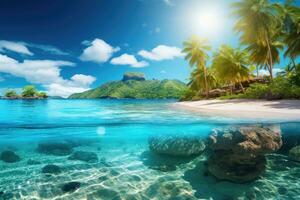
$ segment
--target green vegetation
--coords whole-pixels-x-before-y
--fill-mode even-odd
[[[185,59],[188,60],[190,66],[193,67],[195,66],[196,68],[194,72],[194,76],[198,76],[198,78],[203,80],[195,80],[193,77],[191,80],[191,84],[193,84],[198,87],[199,90],[203,90],[205,91],[206,97],[208,97],[209,85],[208,86],[207,73],[207,68],[206,63],[208,59],[207,51],[210,50],[210,45],[209,47],[208,42],[209,41],[200,39],[195,36],[193,36],[188,40],[184,42],[184,47],[183,52],[187,54],[186,55]],[[204,90],[203,88],[201,83],[200,85],[200,82],[204,82]],[[194,82],[199,82],[197,83]]]
[[[99,87],[82,93],[73,94],[68,98],[114,98],[119,99],[123,98],[146,99],[151,99],[172,98],[180,98],[184,93],[187,88],[185,84],[179,81],[175,80],[165,80],[161,81],[157,80],[147,80],[143,81],[131,80],[125,81],[115,81],[107,83]]]
[[[190,77],[189,88],[183,97],[186,100],[191,100],[206,98],[214,98],[218,96],[222,99],[240,98],[269,99],[273,99],[300,98],[300,64],[295,62],[300,53],[300,8],[294,5],[292,1],[287,1],[283,4],[277,3],[271,3],[267,0],[243,0],[232,4],[232,13],[237,19],[234,29],[240,36],[240,41],[241,47],[235,49],[227,45],[222,45],[213,55],[211,61],[211,67],[206,64],[210,59],[208,56],[209,46],[206,40],[194,36],[183,43],[184,47],[183,52],[186,53],[186,59],[193,70]],[[275,64],[280,63],[280,55],[281,53],[291,61],[284,71],[279,73],[274,77],[273,70]],[[265,69],[269,72],[269,76],[259,77],[258,73],[259,69]],[[256,68],[257,74],[253,74]]]
[[[30,85],[28,85],[24,87],[22,93],[22,97],[27,98],[31,98],[36,96],[37,94],[38,96],[38,93],[35,87],[36,86]]]
[[[9,90],[5,93],[5,97],[11,99],[21,98],[24,99],[42,99],[47,98],[47,94],[44,92],[40,92],[35,88],[36,87],[32,85],[28,85],[24,87],[22,92],[21,95],[17,94],[18,93],[14,90]]]
[[[20,96],[16,93],[17,92],[13,90],[9,90],[5,92],[5,97],[10,98],[17,98]]]

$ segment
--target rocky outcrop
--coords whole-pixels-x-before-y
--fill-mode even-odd
[[[295,146],[297,147],[293,147],[289,152],[289,158],[294,161],[299,162],[300,162],[300,146]]]
[[[264,172],[266,163],[265,154],[274,152],[281,148],[282,144],[280,129],[276,127],[246,126],[238,126],[236,127],[213,130],[209,140],[209,147],[212,151],[212,153],[208,160],[208,171],[218,179],[241,183],[252,181],[257,178],[260,174]]]
[[[122,81],[134,80],[139,81],[145,81],[146,79],[145,80],[145,75],[143,73],[135,72],[127,72],[129,73],[125,73],[123,76],[123,77]]]
[[[59,166],[52,164],[51,164],[44,166],[42,169],[42,173],[51,174],[57,174],[61,173],[61,170]]]
[[[197,155],[201,154],[204,150],[205,148],[205,144],[202,138],[197,137],[193,136],[152,136],[154,137],[150,137],[148,141],[150,150],[155,153],[168,155],[175,156],[189,157],[190,156]]]
[[[5,151],[3,151],[0,156],[0,160],[1,160],[8,163],[12,163],[20,161],[20,158],[15,152],[7,150]]]
[[[72,155],[67,158],[70,160],[78,160],[91,163],[98,162],[98,157],[96,153],[90,152],[81,151],[77,151],[72,154]]]
[[[76,181],[72,182],[69,182],[64,184],[61,189],[62,189],[63,192],[73,192],[79,188],[80,188],[81,184],[80,182],[75,182]]]
[[[41,153],[53,155],[59,156],[63,156],[71,154],[72,152],[73,147],[72,144],[65,142],[42,142],[44,143],[39,143],[38,146],[37,151]]]

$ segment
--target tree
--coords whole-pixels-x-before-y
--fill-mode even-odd
[[[37,91],[35,87],[36,86],[30,85],[28,85],[23,88],[22,97],[30,98],[31,97],[35,97],[38,92]]]
[[[282,30],[283,40],[287,47],[285,53],[284,52],[285,57],[290,57],[295,68],[296,66],[295,60],[300,54],[300,8],[296,6],[293,6],[293,1],[286,1],[284,5],[280,4],[276,4],[278,10],[279,10],[282,22],[283,28]]]
[[[44,92],[38,92],[37,95],[39,98],[47,98],[48,97],[46,93]]]
[[[240,87],[244,92],[244,89],[241,83],[243,81],[248,80],[250,73],[249,69],[247,68],[248,62],[249,64],[248,57],[248,56],[246,52],[239,49],[235,49],[227,45],[222,45],[219,50],[219,51],[214,54],[212,67],[218,79],[228,84],[232,87],[235,83],[239,83]]]
[[[268,0],[242,0],[242,1],[234,3],[232,5],[234,9],[233,14],[238,18],[234,28],[237,32],[241,33],[240,39],[242,44],[249,45],[253,47],[259,46],[260,47],[264,47],[267,54],[264,55],[264,63],[268,68],[270,75],[271,79],[273,79],[273,66],[274,62],[272,53],[272,42],[275,42],[273,38],[276,31],[280,25],[280,19],[275,5],[268,2]]]
[[[186,55],[185,58],[189,63],[190,66],[193,67],[195,66],[197,68],[198,72],[203,72],[205,89],[205,94],[207,98],[208,96],[208,92],[209,88],[207,78],[207,74],[206,63],[208,59],[208,56],[207,51],[210,50],[210,47],[207,40],[201,39],[195,36],[191,37],[191,38],[184,42],[184,46],[183,53],[187,54]]]
[[[209,88],[210,89],[216,86],[217,82],[213,72],[209,67],[206,71],[206,80],[205,77],[203,70],[199,69],[200,68],[195,68],[191,74],[190,79],[190,83],[189,81],[188,86],[194,91],[201,92],[201,93],[206,90],[205,85],[205,79],[207,82],[207,84]]]
[[[10,98],[17,98],[18,97],[18,93],[17,95],[16,91],[12,90],[8,90],[7,92],[6,90],[5,97]]]
[[[272,68],[269,62],[266,62],[266,59],[269,55],[269,48],[263,43],[254,43],[250,45],[245,49],[249,52],[249,58],[251,62],[255,63],[262,68],[266,68],[269,72],[271,77],[272,77],[273,71],[272,72],[273,66]],[[284,44],[281,42],[277,40],[270,42],[270,46],[272,58],[273,63],[279,63],[280,61],[280,49],[281,51],[284,47]]]

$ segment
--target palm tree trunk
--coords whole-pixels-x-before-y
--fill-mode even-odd
[[[266,41],[268,49],[269,63],[269,71],[271,79],[272,81],[273,77],[273,61],[271,49],[268,36],[266,34]]]
[[[295,57],[291,57],[291,60],[293,64],[293,68],[295,69],[296,68],[296,64],[294,58]]]
[[[205,88],[206,98],[208,98],[208,87],[207,80],[206,71],[206,67],[203,68],[204,74],[205,84]]]
[[[239,82],[239,84],[241,88],[243,93],[245,92],[245,90],[241,82]]]
[[[230,94],[233,95],[233,86],[231,81],[229,85],[230,89]]]

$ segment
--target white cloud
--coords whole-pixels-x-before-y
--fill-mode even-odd
[[[47,94],[51,96],[59,96],[64,97],[66,98],[72,94],[76,93],[80,93],[85,91],[91,89],[91,88],[84,86],[79,86],[73,82],[71,81],[66,81],[63,83],[52,83],[48,85],[44,85],[44,86],[47,90]]]
[[[167,72],[165,70],[161,70],[160,73],[165,74]]]
[[[24,78],[29,82],[35,84],[40,84],[47,89],[48,94],[52,96],[61,96],[66,97],[75,92],[81,92],[90,89],[89,87],[96,79],[91,76],[79,74],[72,76],[70,80],[62,78],[60,72],[61,71],[60,67],[65,66],[74,66],[75,64],[71,62],[66,61],[54,60],[24,60],[22,63],[16,60],[5,55],[0,54],[0,72],[9,74],[18,77]]]
[[[154,33],[160,33],[161,29],[158,27],[156,27],[154,31],[156,32]]]
[[[84,49],[82,55],[81,53],[80,59],[83,61],[90,61],[98,63],[102,63],[108,61],[111,57],[113,53],[118,51],[121,49],[118,47],[114,48],[103,40],[101,39],[96,38],[91,42],[87,41],[83,41],[82,44],[87,45],[88,45],[88,47]]]
[[[22,54],[29,55],[33,55],[33,53],[29,51],[29,49],[25,46],[27,45],[21,42],[15,42],[3,40],[0,40],[0,52],[11,51]]]
[[[144,61],[137,61],[137,60],[134,55],[130,55],[125,53],[118,57],[112,59],[110,63],[116,65],[129,65],[133,67],[143,67],[148,66],[148,63]]]
[[[71,79],[74,83],[75,85],[77,84],[81,86],[88,86],[93,83],[96,79],[95,77],[88,75],[79,74],[75,74],[75,75],[71,77]]]
[[[138,52],[139,55],[147,59],[152,60],[159,61],[164,60],[168,60],[173,59],[179,57],[183,57],[184,55],[181,51],[181,49],[177,47],[171,46],[162,45],[158,45],[158,46],[154,48],[150,51],[142,50]]]
[[[269,76],[270,74],[268,70],[264,69],[260,69],[258,73],[260,77],[261,76],[262,76],[266,75]],[[277,74],[278,73],[284,71],[284,69],[277,68],[273,68],[273,76],[276,76]]]

